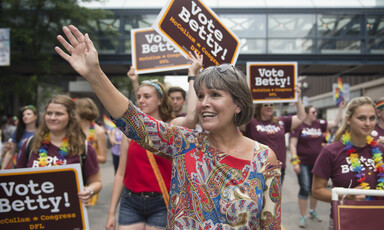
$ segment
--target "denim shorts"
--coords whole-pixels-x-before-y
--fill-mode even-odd
[[[120,205],[118,224],[124,226],[139,223],[145,223],[146,225],[164,229],[166,228],[167,220],[167,210],[162,196],[161,195],[154,197],[143,197],[136,194],[124,187],[123,193],[121,198]]]
[[[309,165],[305,164],[300,164],[300,168],[301,172],[299,175],[297,175],[300,188],[298,198],[306,200],[311,195],[312,181],[312,179],[313,175],[311,171],[312,171],[314,165],[312,164]]]

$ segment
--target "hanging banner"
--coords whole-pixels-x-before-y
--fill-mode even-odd
[[[0,28],[0,66],[9,66],[10,64],[10,32],[9,28]]]
[[[78,229],[89,229],[87,212],[85,206],[79,201],[78,192],[83,189],[83,185],[80,164],[65,165],[40,168],[29,168],[5,170],[0,170],[0,229],[24,230],[27,229],[53,229],[57,230]]]
[[[225,63],[235,64],[239,55],[240,43],[238,38],[220,22],[219,18],[209,7],[204,5],[201,0],[193,0],[189,1],[181,0],[170,0],[161,11],[153,25],[154,29],[177,47],[180,53],[187,57],[190,51],[196,50],[199,54],[203,54],[203,62],[204,68]]]
[[[187,69],[189,66],[189,60],[184,57],[177,49],[164,38],[160,35],[152,28],[143,28],[139,29],[131,29],[132,53],[132,64],[135,68],[138,74],[173,70],[180,69]]]
[[[297,83],[297,62],[247,62],[247,70],[248,84],[250,88],[253,98],[254,103],[264,103],[268,102],[272,103],[291,102],[296,102],[297,98],[295,90]]]

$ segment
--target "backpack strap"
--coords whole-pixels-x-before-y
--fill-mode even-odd
[[[84,145],[85,143],[84,151],[80,156],[80,162],[82,173],[83,179],[83,183],[86,184],[85,176],[84,172],[83,168],[84,169],[85,162],[87,157],[88,147],[88,142],[86,139],[85,141]]]
[[[26,148],[26,163],[28,163],[30,159],[31,155],[31,150],[32,152],[31,148],[32,142],[33,144],[34,135],[32,136],[31,137],[27,139]]]

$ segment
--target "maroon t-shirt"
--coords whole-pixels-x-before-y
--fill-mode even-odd
[[[298,128],[291,132],[291,137],[295,137],[298,138],[297,149],[297,154],[302,164],[314,164],[322,148],[322,144],[324,139],[323,135],[326,131],[327,127],[327,122],[324,120],[317,120],[312,123],[312,125],[308,125],[303,122]]]
[[[88,149],[85,162],[84,163],[82,172],[84,173],[84,178],[87,178],[95,174],[99,171],[99,165],[98,165],[96,152],[90,143],[88,143]],[[39,155],[34,153],[30,153],[30,158],[27,163],[26,154],[26,143],[24,143],[21,149],[20,156],[14,168],[33,168],[38,167],[38,161]],[[58,147],[50,143],[48,146],[48,153],[47,162],[49,163],[47,167],[51,166],[57,159],[58,156],[60,156]],[[65,160],[64,164],[73,164],[80,163],[80,156],[67,156]]]
[[[244,136],[248,137],[270,147],[275,153],[278,160],[282,162],[282,168],[286,168],[286,152],[285,133],[289,132],[291,128],[292,121],[292,117],[288,116],[284,117],[279,117],[277,125],[269,121],[260,121],[254,118],[246,125],[246,131],[244,132]]]
[[[374,130],[372,130],[371,135],[374,139],[375,140],[376,140],[380,138],[384,138],[384,129],[383,129],[377,124],[376,123]]]
[[[312,171],[314,174],[327,180],[331,177],[334,187],[343,187],[348,188],[348,187],[352,179],[351,189],[359,185],[355,177],[356,173],[351,170],[351,164],[348,157],[346,155],[346,150],[344,150],[344,145],[339,141],[327,146],[323,148],[318,158]],[[370,172],[370,176],[369,173],[365,173],[366,177],[366,182],[370,184],[371,188],[374,189],[377,183],[376,174],[375,164],[372,158],[369,145],[364,146],[366,147],[353,147],[359,155],[359,159],[363,168],[363,172]],[[379,149],[383,152],[384,150],[384,146],[378,145]]]
[[[331,179],[334,187],[341,187],[348,188],[351,182],[351,189],[359,185],[355,176],[357,174],[351,170],[351,164],[348,157],[346,157],[346,150],[344,150],[344,145],[339,141],[324,147],[321,152],[317,159],[312,172],[313,174],[325,179],[326,180]],[[371,189],[375,189],[377,182],[375,164],[372,159],[372,155],[370,152],[370,148],[367,144],[365,147],[353,147],[356,151],[359,156],[359,160],[360,162],[366,177],[366,182],[369,183]],[[384,152],[384,145],[378,145],[381,152]],[[332,218],[332,212],[331,215]]]

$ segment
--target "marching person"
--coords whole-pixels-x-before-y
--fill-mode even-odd
[[[240,130],[244,132],[244,135],[250,138],[268,146],[274,151],[276,155],[278,160],[282,162],[281,177],[281,183],[283,184],[285,172],[286,164],[286,157],[287,153],[286,142],[285,134],[295,129],[303,122],[306,117],[303,105],[301,99],[301,90],[297,86],[296,90],[296,94],[298,98],[296,105],[297,111],[297,115],[292,116],[288,116],[274,117],[274,104],[269,103],[257,104],[256,103],[254,116],[250,122],[246,126],[242,126]]]
[[[1,169],[12,169],[19,156],[21,147],[28,138],[34,135],[39,125],[39,113],[35,106],[31,105],[27,105],[22,107],[19,111],[18,117],[18,121],[15,132],[12,135],[12,140],[5,144],[2,150],[4,157],[2,164]]]
[[[308,199],[309,201],[309,218],[320,223],[321,221],[316,210],[317,200],[311,196],[312,178],[312,174],[311,172],[316,159],[322,148],[324,138],[323,133],[325,133],[327,129],[331,129],[337,126],[340,122],[345,102],[341,102],[338,108],[338,111],[334,120],[326,121],[317,119],[317,112],[315,107],[310,105],[306,106],[304,109],[306,113],[306,117],[303,123],[295,130],[290,133],[290,141],[291,161],[294,170],[297,175],[298,181],[300,188],[298,196],[298,204],[300,212],[299,227],[305,228],[307,224],[307,213]]]
[[[380,144],[384,145],[384,97],[378,98],[380,99],[375,100],[376,108],[377,122],[371,134],[374,139],[375,140]]]
[[[336,133],[335,138],[333,143],[323,148],[317,159],[312,171],[313,175],[312,193],[314,198],[326,202],[331,203],[331,192],[327,187],[328,179],[332,180],[333,187],[338,187],[364,189],[384,189],[383,176],[384,168],[382,157],[384,149],[383,145],[377,144],[370,135],[376,123],[375,104],[369,97],[364,96],[353,98],[346,106],[345,118]],[[353,200],[364,200],[366,197],[362,195],[355,196],[351,195],[347,195],[344,199]],[[333,230],[332,212],[329,227]]]
[[[70,97],[63,95],[59,95],[54,97],[47,103],[44,114],[43,122],[31,140],[31,152],[26,151],[27,140],[21,149],[21,153],[15,168],[23,168],[30,167],[35,168],[80,163],[82,167],[82,172],[85,179],[84,183],[88,185],[84,190],[78,193],[79,199],[87,206],[90,198],[94,195],[99,193],[102,187],[97,157],[94,149],[89,142],[86,147],[86,138],[81,129],[78,120],[75,110],[75,104]],[[82,154],[86,154],[84,162],[82,160]]]
[[[69,54],[65,53],[60,47],[54,48],[58,54],[72,65],[77,72],[89,81],[94,90],[110,114],[115,120],[115,124],[122,129],[124,134],[147,149],[159,156],[171,159],[173,167],[169,198],[167,228],[177,229],[196,228],[206,229],[211,228],[280,229],[281,220],[280,211],[281,196],[280,191],[280,164],[271,149],[240,134],[237,127],[248,123],[252,117],[254,110],[252,97],[244,76],[240,71],[228,64],[207,68],[197,76],[194,85],[198,100],[196,107],[196,112],[202,127],[206,132],[200,132],[169,124],[152,118],[144,113],[116,89],[100,68],[97,52],[87,34],[83,35],[77,28],[72,26],[62,28],[70,44],[59,34],[58,39]]]

